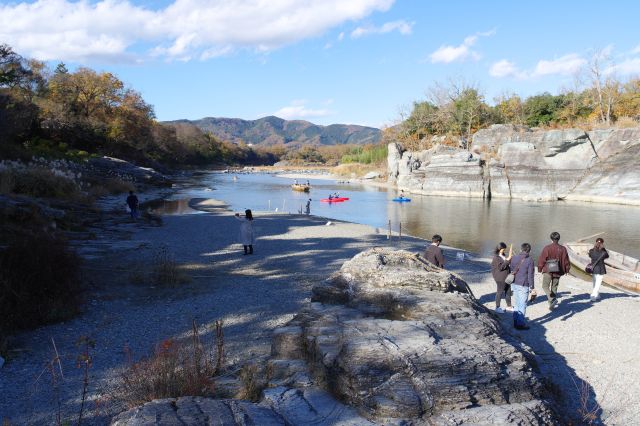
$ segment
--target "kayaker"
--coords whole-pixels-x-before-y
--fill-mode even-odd
[[[333,198],[333,194],[330,194],[328,197],[329,200],[332,200]]]

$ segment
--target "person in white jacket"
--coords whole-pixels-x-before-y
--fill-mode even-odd
[[[254,233],[253,230],[253,219],[251,210],[247,209],[245,212],[245,216],[241,217],[239,213],[236,213],[235,216],[237,220],[241,221],[240,228],[239,237],[240,241],[244,248],[244,255],[253,254]]]

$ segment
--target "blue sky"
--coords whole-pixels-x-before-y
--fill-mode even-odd
[[[502,93],[513,92],[526,96],[545,91],[555,93],[574,84],[575,77],[597,50],[608,52],[607,71],[622,79],[640,75],[640,33],[638,26],[640,2],[550,1],[527,2],[454,0],[437,2],[398,0],[242,0],[88,1],[48,0],[31,2],[0,1],[0,41],[10,44],[18,53],[52,62],[63,61],[73,68],[83,65],[117,74],[126,84],[141,92],[154,107],[159,120],[194,119],[210,116],[252,119],[274,114],[289,119],[305,119],[319,124],[346,123],[380,126],[394,123],[414,100],[423,100],[429,88],[438,82],[461,78],[480,87],[489,102]]]

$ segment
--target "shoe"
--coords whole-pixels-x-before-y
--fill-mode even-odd
[[[514,329],[521,330],[528,330],[531,328],[527,325],[518,325],[514,326],[516,328]]]
[[[549,305],[549,309],[550,311],[555,309],[556,308],[558,304],[558,300],[556,299],[554,299]]]
[[[504,309],[506,313],[507,312],[513,312],[513,308],[510,306],[509,306]]]
[[[496,313],[505,313],[505,310],[502,308],[501,307],[497,307],[495,310]]]

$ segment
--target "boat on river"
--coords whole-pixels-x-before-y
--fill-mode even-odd
[[[397,202],[410,202],[411,200],[412,199],[402,196],[401,197],[393,198],[392,201]]]
[[[607,249],[610,258],[605,259],[606,273],[602,280],[607,284],[627,291],[640,292],[640,260],[624,254]],[[578,242],[565,243],[571,263],[584,272],[586,267],[591,261],[588,252],[593,246],[592,243]]]
[[[320,199],[321,202],[325,202],[332,203],[348,201],[350,199],[347,197],[332,197],[334,198],[330,198]]]
[[[291,186],[292,190],[296,191],[305,192],[309,192],[311,187],[309,186],[311,185],[301,184],[292,184]]]

